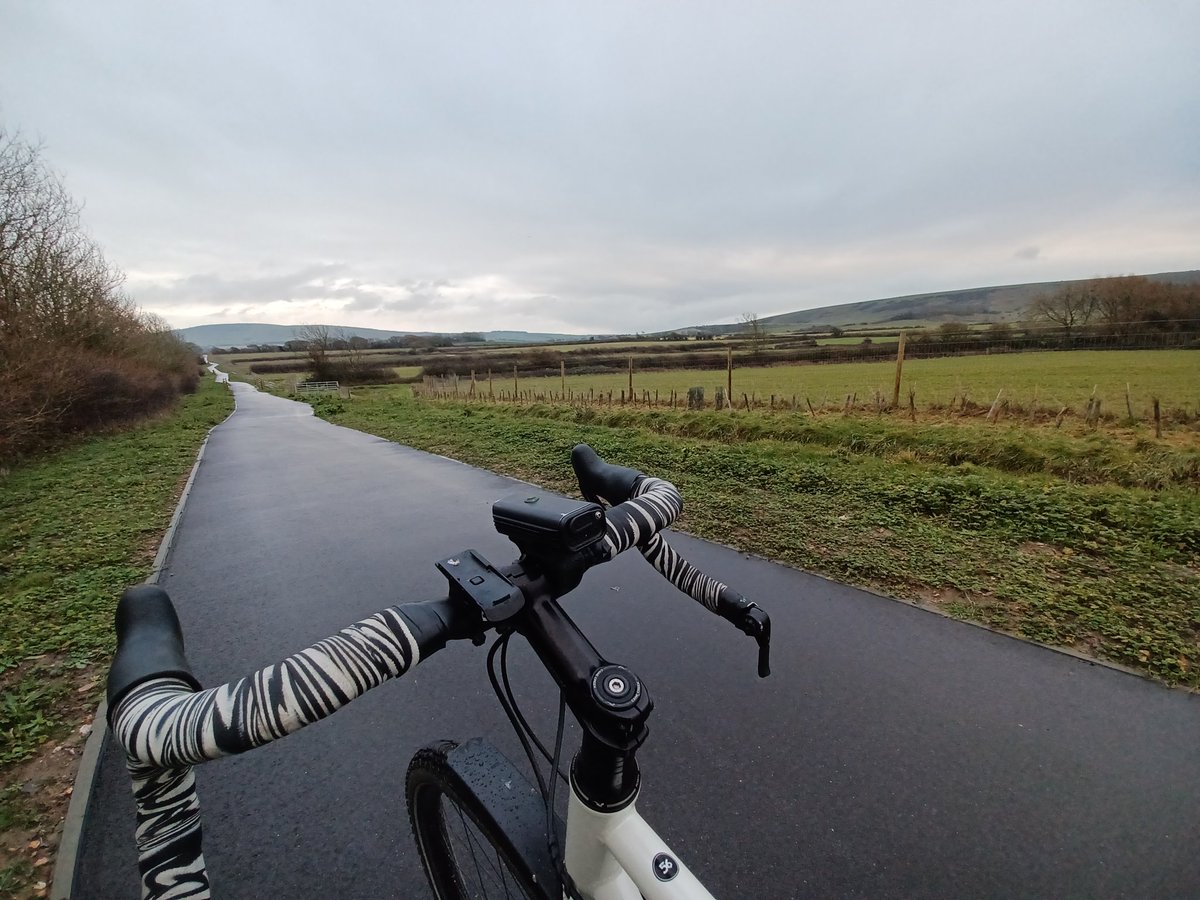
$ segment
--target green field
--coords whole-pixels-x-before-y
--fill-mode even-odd
[[[1138,350],[1134,351],[1086,351],[1001,354],[906,360],[903,367],[902,402],[906,403],[910,386],[915,392],[916,404],[946,406],[965,397],[978,404],[991,405],[999,391],[1011,403],[1024,407],[1082,409],[1093,395],[1101,400],[1104,411],[1125,415],[1127,386],[1136,418],[1148,417],[1153,397],[1158,397],[1166,408],[1200,412],[1200,352],[1185,350]],[[846,396],[855,394],[861,403],[872,400],[877,391],[890,401],[896,370],[895,361],[734,368],[733,395],[740,400],[742,393],[789,400],[794,396],[802,407],[806,398],[816,406],[843,406]],[[691,386],[704,386],[710,404],[716,387],[725,385],[725,370],[677,370],[638,372],[635,365],[633,388],[638,397],[642,391],[658,392],[660,400],[668,400],[673,389],[682,398]],[[628,373],[572,376],[569,367],[565,387],[576,396],[613,392],[614,398],[629,387]],[[517,390],[539,394],[559,393],[562,384],[558,377],[518,378]],[[495,376],[494,390],[513,391],[512,377]]]
[[[816,343],[820,346],[858,346],[862,344],[863,338],[852,336],[843,336],[834,338],[823,338],[817,339]],[[879,344],[897,344],[899,339],[898,336],[882,336],[871,338],[872,343]]]
[[[547,350],[552,352],[569,354],[576,351],[587,350],[598,352],[620,351],[624,350],[651,353],[682,348],[702,350],[715,348],[713,342],[679,341],[657,341],[635,340],[633,341],[586,341],[571,343],[555,343],[532,345],[505,346],[496,344],[458,346],[446,350],[469,352],[482,352],[490,356],[509,356],[522,353],[527,353],[531,350]]]

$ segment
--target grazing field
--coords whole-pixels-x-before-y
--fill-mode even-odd
[[[948,420],[933,426],[885,416],[798,416],[739,410],[733,413],[552,404],[488,404],[408,399],[391,387],[356,389],[349,400],[326,398],[313,402],[317,413],[338,423],[540,483],[552,489],[574,493],[568,459],[571,445],[586,440],[609,459],[669,478],[681,487],[688,505],[680,528],[754,553],[938,608],[1021,636],[1125,664],[1167,682],[1200,688],[1200,442],[1194,429],[1182,428],[1160,442],[1149,425],[1097,431],[1069,421],[1061,428],[1030,428],[1013,421]]]
[[[864,338],[860,336],[843,336],[841,337],[822,338],[817,339],[816,343],[821,346],[854,346],[861,345]],[[899,339],[898,335],[885,335],[887,336],[871,337],[871,341],[876,344],[885,343],[897,344]]]
[[[582,351],[594,352],[599,351],[622,351],[652,353],[675,349],[703,349],[715,346],[710,343],[690,341],[662,341],[633,340],[629,341],[583,341],[571,343],[555,343],[535,345],[536,349],[548,350],[554,353],[569,354]],[[530,345],[507,346],[503,345],[488,345],[484,347],[475,344],[471,349],[485,350],[489,356],[510,356],[527,352],[531,349]]]
[[[966,401],[989,406],[1002,391],[1002,399],[1022,408],[1082,410],[1093,397],[1100,399],[1102,411],[1127,417],[1126,392],[1135,418],[1148,418],[1156,396],[1166,409],[1200,415],[1200,352],[1191,350],[1137,350],[1129,351],[1086,351],[1001,354],[906,360],[903,367],[901,402],[906,406],[910,387],[918,407],[946,407]],[[739,405],[743,393],[765,402],[771,395],[790,404],[794,396],[799,407],[843,407],[848,396],[869,405],[878,393],[890,403],[897,365],[892,361],[734,368],[733,396]],[[660,404],[669,401],[673,390],[682,405],[689,387],[703,386],[710,405],[716,388],[725,386],[726,374],[723,370],[638,371],[635,363],[632,388],[640,400],[643,391],[657,392]],[[569,367],[564,386],[574,398],[618,396],[630,386],[628,372],[571,376]],[[516,379],[516,391],[548,396],[561,393],[563,382],[557,377],[523,378]],[[515,379],[494,372],[493,391],[512,395]]]

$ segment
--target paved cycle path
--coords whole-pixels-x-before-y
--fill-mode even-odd
[[[1200,889],[1200,698],[677,534],[679,551],[765,605],[774,620],[773,676],[756,680],[754,643],[674,590],[633,553],[591,572],[566,606],[602,652],[640,672],[656,701],[644,762],[643,812],[718,897],[1196,897]],[[517,482],[321,421],[304,406],[234,384],[239,410],[212,433],[161,582],[177,602],[191,662],[205,685],[240,677],[393,602],[443,594],[433,561],[470,546],[499,563],[514,551],[490,526],[490,504]],[[406,761],[419,746],[436,739],[487,735],[514,758],[521,754],[486,682],[483,651],[460,644],[311,728],[247,755],[207,764],[197,770],[210,875],[216,897],[427,898],[402,798]],[[112,742],[105,748],[83,836],[75,898],[138,897],[129,780]],[[515,680],[536,725],[551,730],[554,703],[549,680],[525,649],[514,653]]]

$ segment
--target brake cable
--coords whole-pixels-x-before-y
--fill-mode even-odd
[[[558,778],[566,779],[560,768],[561,749],[565,725],[566,696],[560,691],[558,723],[554,754],[550,754],[540,742],[520,710],[508,676],[507,665],[507,651],[509,640],[513,632],[509,631],[498,637],[489,650],[486,665],[490,683],[517,736],[528,759],[545,805],[547,848],[568,900],[582,900],[567,870],[554,825],[554,800]],[[541,773],[531,745],[531,741],[552,766],[551,780],[549,790]],[[499,676],[496,663],[499,654]]]

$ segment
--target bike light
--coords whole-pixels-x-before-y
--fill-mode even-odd
[[[606,521],[603,508],[598,504],[538,491],[529,491],[503,498],[495,502],[492,509],[493,521],[497,531],[512,540],[522,551],[537,555],[577,552],[599,541],[605,535]]]

